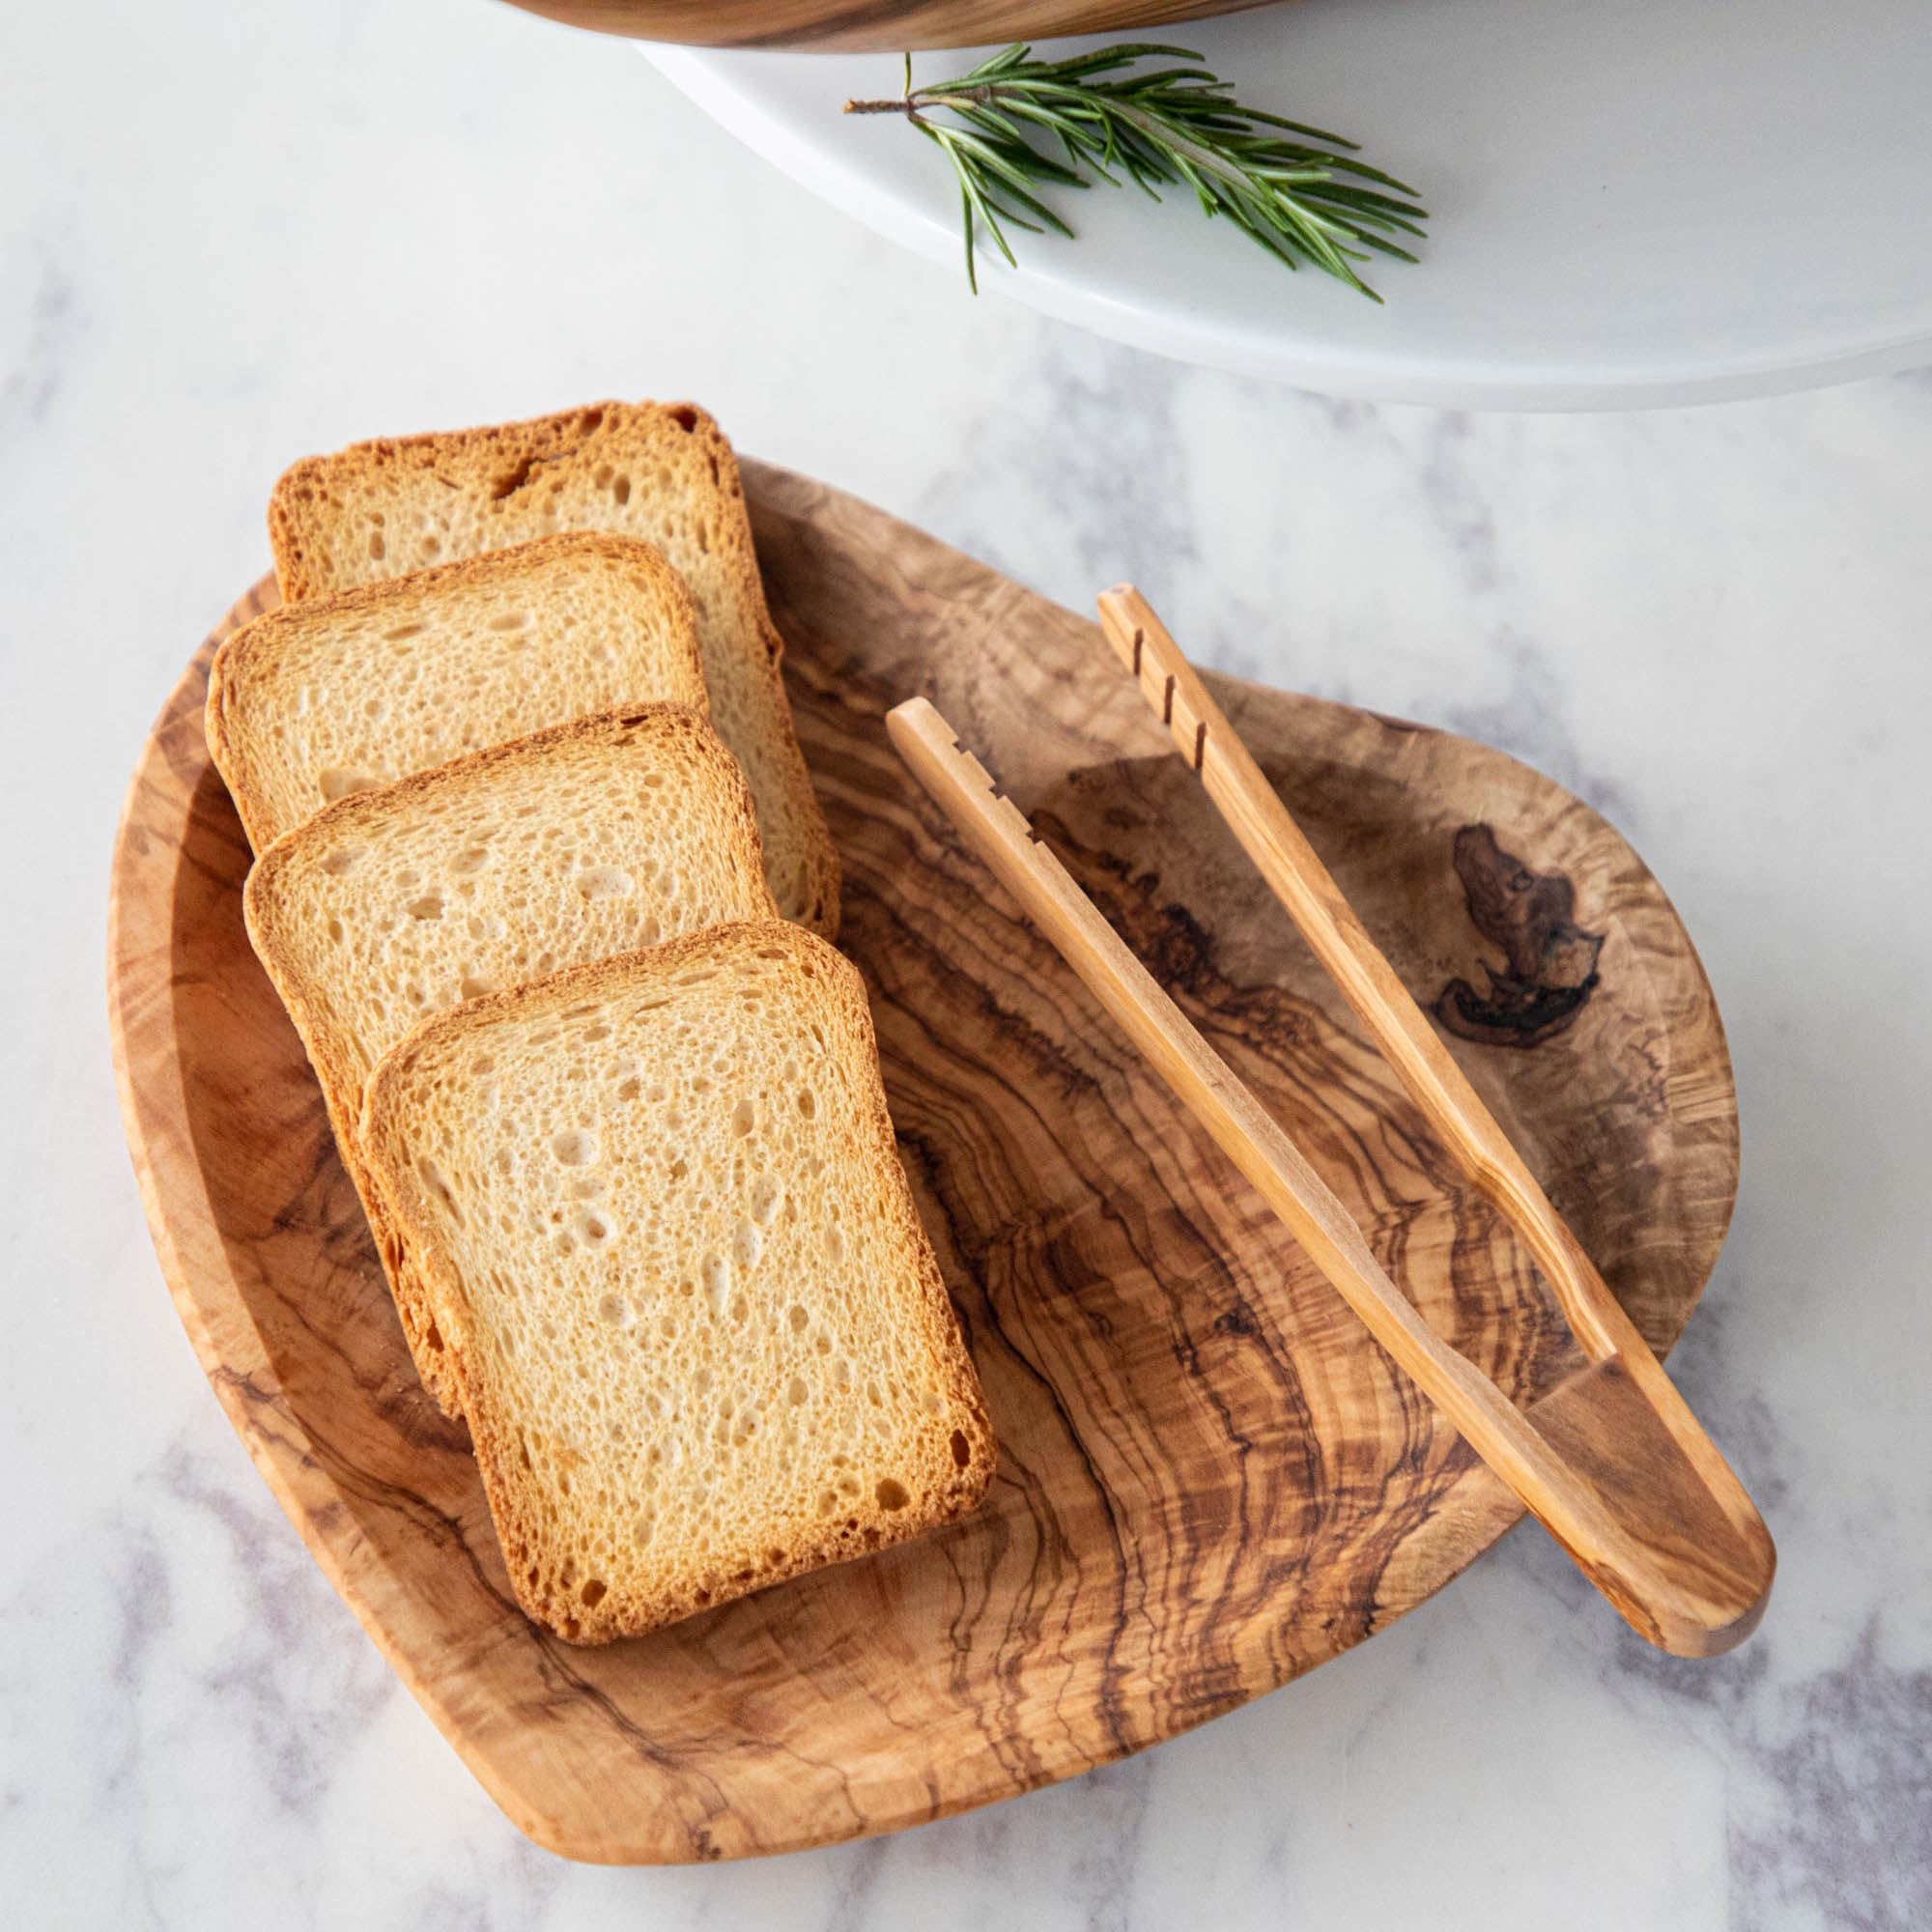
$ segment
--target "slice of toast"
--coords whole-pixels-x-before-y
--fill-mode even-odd
[[[598,532],[554,537],[386,582],[276,609],[233,635],[218,648],[211,671],[205,736],[257,852],[338,797],[396,780],[582,715],[660,701],[706,710],[692,599],[681,579],[651,545]]]
[[[735,458],[714,420],[694,406],[607,403],[542,418],[461,432],[368,442],[296,464],[275,485],[268,516],[281,595],[293,603],[569,528],[607,529],[655,542],[692,589],[713,724],[746,770],[756,804],[771,889],[783,914],[836,936],[840,869],[796,738],[779,668],[782,646],[767,611]]]
[[[961,1516],[981,1498],[995,1469],[994,1440],[976,1376],[895,1152],[863,981],[833,947],[790,923],[758,921],[692,933],[648,952],[579,968],[431,1018],[386,1058],[370,1083],[361,1128],[371,1169],[451,1319],[462,1396],[510,1578],[526,1612],[573,1642],[630,1636],[814,1567],[883,1547]]]
[[[367,1211],[421,1378],[447,1413],[460,1413],[460,1389],[449,1360],[448,1328],[369,1183],[355,1131],[365,1083],[380,1059],[430,1011],[580,962],[635,950],[704,925],[773,914],[750,796],[739,768],[701,716],[681,707],[654,706],[579,720],[333,804],[264,851],[248,876],[243,902],[250,938],[293,1017],[318,1075],[345,1161]]]

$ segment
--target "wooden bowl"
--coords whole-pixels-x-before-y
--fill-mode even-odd
[[[1531,1260],[1428,1130],[1092,625],[890,517],[807,479],[748,461],[744,480],[800,736],[846,869],[841,947],[866,975],[900,1151],[974,1353],[1001,1440],[1001,1477],[980,1512],[934,1536],[792,1581],[633,1641],[580,1651],[526,1622],[514,1604],[463,1426],[443,1419],[418,1383],[312,1072],[242,929],[247,843],[202,739],[210,643],[194,658],[140,757],[117,847],[110,908],[111,1009],[124,1113],[162,1268],[216,1396],[325,1572],[494,1798],[536,1841],[574,1859],[654,1862],[775,1853],[924,1822],[1087,1771],[1236,1708],[1381,1630],[1462,1571],[1520,1516],[1518,1503],[1377,1347],[1293,1239],[941,817],[887,742],[886,710],[922,693],[957,722],[1084,889],[1323,1173],[1435,1329],[1532,1413],[1581,1360]],[[1590,808],[1495,750],[1334,703],[1213,678],[1215,696],[1411,990],[1429,1003],[1496,967],[1454,862],[1459,830],[1487,824],[1525,869],[1573,883],[1577,920],[1602,941],[1598,984],[1558,1032],[1462,1029],[1452,1050],[1656,1350],[1667,1349],[1699,1296],[1722,1240],[1739,1175],[1735,1095],[1718,1010],[1689,937],[1641,860]],[[231,626],[274,599],[266,582],[232,612]]]
[[[1253,9],[1268,0],[895,0],[886,7],[858,0],[717,0],[701,5],[690,0],[513,0],[513,4],[572,25],[633,38],[696,45],[793,47],[838,51],[933,49],[1162,25]]]

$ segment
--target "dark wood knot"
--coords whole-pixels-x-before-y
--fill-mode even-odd
[[[1522,861],[1502,849],[1489,824],[1461,827],[1454,838],[1453,865],[1464,890],[1470,919],[1484,938],[1504,952],[1503,970],[1481,961],[1489,989],[1482,993],[1464,978],[1449,980],[1435,1002],[1435,1015],[1453,1035],[1484,1043],[1529,1049],[1571,1026],[1599,983],[1598,960],[1604,938],[1574,923],[1575,890],[1565,875],[1534,873]]]

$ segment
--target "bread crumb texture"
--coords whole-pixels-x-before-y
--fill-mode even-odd
[[[693,603],[682,582],[654,547],[631,539],[582,533],[549,538],[421,574],[271,611],[223,642],[211,676],[207,738],[255,847],[259,851],[329,803],[585,714],[661,700],[706,710]]]
[[[777,921],[725,925],[478,1002],[429,1021],[383,1064],[369,1089],[363,1141],[392,1209],[458,1331],[455,1361],[491,1507],[516,1593],[528,1613],[573,1642],[638,1634],[822,1564],[879,1548],[958,1517],[984,1495],[996,1454],[979,1385],[895,1153],[862,982],[852,966],[816,936]]]
[[[251,871],[243,897],[250,937],[296,1023],[321,1081],[345,1159],[368,1213],[420,1376],[446,1413],[460,1412],[445,1323],[365,1176],[356,1128],[365,1083],[380,1059],[428,1014],[578,963],[634,951],[709,924],[773,915],[749,792],[739,768],[701,716],[676,706],[651,706],[570,723],[376,790],[345,797],[269,848]]]
[[[251,934],[317,1035],[330,1078],[357,1094],[378,1060],[429,1012],[588,960],[652,946],[678,933],[771,911],[749,798],[739,769],[700,716],[674,706],[647,706],[554,728],[347,801],[308,821],[259,860],[245,889]]]
[[[757,807],[769,880],[781,912],[832,936],[838,918],[838,864],[799,749],[779,669],[782,646],[767,611],[736,459],[714,420],[695,405],[607,402],[540,418],[472,430],[366,442],[294,465],[278,481],[270,505],[270,533],[283,598],[296,603],[567,530],[605,530],[646,540],[660,549],[693,594],[704,675],[716,728],[746,769]]]

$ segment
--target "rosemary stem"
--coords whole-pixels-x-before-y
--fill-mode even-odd
[[[1214,176],[1238,192],[1253,193],[1253,177],[1251,172],[1231,163],[1219,155],[1190,140],[1178,129],[1133,106],[1117,101],[1112,109],[1115,115],[1148,138],[1170,149],[1201,172]],[[1324,170],[1321,180],[1330,179]]]
[[[942,149],[959,189],[970,281],[980,238],[1012,262],[1005,225],[1073,234],[1042,191],[1129,183],[1152,195],[1163,185],[1191,188],[1206,214],[1224,216],[1290,269],[1309,263],[1378,301],[1353,266],[1374,251],[1412,262],[1389,231],[1420,236],[1427,216],[1404,185],[1350,156],[1353,144],[1311,127],[1239,104],[1229,85],[1202,67],[1200,55],[1177,46],[1127,43],[1060,62],[1036,60],[1029,45],[1017,43],[954,79],[914,87],[909,54],[900,97],[845,101],[845,114],[897,115]],[[1185,65],[1147,68],[1161,59]]]

